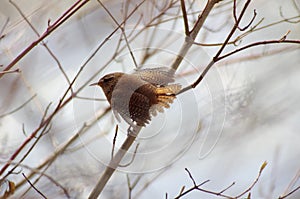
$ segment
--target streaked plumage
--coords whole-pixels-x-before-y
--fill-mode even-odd
[[[180,91],[181,87],[179,84],[168,84],[174,81],[174,74],[164,67],[160,68],[146,69],[138,70],[132,74],[120,73],[113,73],[106,75],[99,80],[97,84],[102,88],[117,118],[118,118],[118,113],[127,123],[131,125],[135,124],[139,126],[145,126],[151,120],[151,116],[156,116],[158,112],[163,112],[164,108],[169,108],[171,104],[176,97],[176,94]]]

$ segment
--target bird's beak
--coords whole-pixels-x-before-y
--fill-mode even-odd
[[[98,82],[94,83],[93,83],[88,86],[97,86],[98,84]]]

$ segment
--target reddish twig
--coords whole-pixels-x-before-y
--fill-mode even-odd
[[[53,24],[48,26],[47,30],[36,40],[33,42],[25,49],[8,65],[6,67],[3,71],[7,71],[9,70],[34,48],[38,44],[48,36],[56,29],[61,25],[75,13],[90,0],[85,0],[82,2],[81,3],[82,0],[78,0],[77,2],[72,5],[69,9],[62,14],[62,16],[57,19]],[[4,74],[6,73],[0,73],[0,79]],[[0,174],[1,176],[1,171]]]
[[[69,85],[70,83],[70,81],[59,60],[58,59],[46,44],[46,43],[42,41],[41,43],[46,49],[52,58],[54,59],[63,75],[68,83]],[[22,11],[16,3],[15,4],[12,0],[8,1],[14,6],[26,22],[38,37],[40,37],[40,35],[36,29],[30,22]],[[71,91],[73,92],[72,88]]]

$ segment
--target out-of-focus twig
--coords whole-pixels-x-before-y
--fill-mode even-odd
[[[0,118],[4,117],[13,113],[16,112],[21,109],[33,99],[38,95],[36,94],[31,97],[18,107],[8,112],[1,115],[0,114]]]
[[[192,84],[182,89],[178,94],[180,94],[189,90],[196,87],[203,79],[212,66],[217,62],[229,56],[238,52],[254,46],[269,44],[276,43],[287,43],[300,44],[300,40],[286,40],[286,36],[285,35],[281,38],[278,40],[265,41],[259,42],[255,42],[246,46],[221,56],[221,54],[225,48],[229,41],[232,36],[235,32],[239,26],[239,24],[241,21],[251,1],[252,0],[247,0],[245,3],[243,8],[240,14],[230,32],[226,38],[223,44],[211,61],[205,68],[201,74],[196,81]],[[253,22],[252,19],[251,22]],[[250,26],[250,24],[247,25]]]
[[[0,76],[2,74],[15,73],[19,73],[20,71],[19,67],[18,69],[13,70],[1,71],[0,72]]]
[[[17,63],[38,44],[44,39],[48,36],[56,29],[60,26],[68,19],[74,14],[90,0],[83,0],[85,1],[79,0],[76,2],[55,21],[52,25],[50,24],[47,29],[38,39],[33,42],[16,57],[11,63],[7,65],[3,71],[7,71],[9,70]],[[6,73],[0,73],[0,79],[2,76]],[[1,171],[0,174],[1,176]]]
[[[59,60],[58,59],[50,49],[46,43],[42,41],[41,42],[41,43],[45,48],[53,59],[54,59],[58,66],[61,72],[65,78],[69,85],[70,83],[70,81]],[[26,22],[38,37],[40,37],[40,35],[36,29],[33,25],[27,18],[23,12],[16,3],[11,0],[9,2],[14,6]],[[71,87],[71,92],[73,92],[72,88]]]
[[[107,108],[97,117],[83,124],[81,128],[68,140],[64,143],[62,144],[58,147],[57,148],[54,153],[45,159],[35,170],[40,170],[48,165],[48,167],[54,162],[59,155],[60,155],[72,144],[81,136],[91,128],[98,120],[99,119],[106,115],[110,110],[110,106],[109,108]],[[28,180],[29,179],[32,178],[36,172],[34,171],[27,175]],[[16,185],[16,189],[17,189],[23,185],[26,181],[22,181]]]
[[[292,188],[296,185],[297,181],[299,181],[300,177],[300,170],[298,170],[298,171],[289,184],[285,191],[282,195],[278,197],[278,199],[282,199],[286,198],[294,193],[300,189],[300,185],[296,186],[293,190]]]

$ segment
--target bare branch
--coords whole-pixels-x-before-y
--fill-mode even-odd
[[[21,72],[19,68],[14,70],[0,71],[0,75],[3,74],[13,73],[17,73]]]
[[[38,95],[36,94],[34,95],[18,107],[8,112],[1,115],[0,114],[0,118],[4,117],[13,113],[16,112],[21,109],[25,106]]]
[[[267,165],[267,162],[266,161],[261,165],[258,175],[252,184],[244,191],[240,194],[236,196],[235,197],[235,198],[239,198],[245,194],[249,192],[250,192],[251,189],[255,186],[259,179],[263,171]]]
[[[219,57],[217,60],[218,61],[223,59],[227,57],[232,55],[249,48],[258,46],[262,45],[275,44],[279,43],[294,44],[300,44],[300,40],[284,40],[280,39],[278,40],[273,40],[265,41],[255,42],[251,44],[245,46],[237,49],[231,52]]]
[[[39,170],[47,166],[47,164],[49,168],[51,164],[55,161],[57,157],[63,153],[66,149],[76,141],[78,137],[82,135],[90,129],[97,121],[99,119],[106,115],[110,110],[110,108],[107,108],[97,117],[93,119],[93,120],[83,124],[83,126],[68,140],[64,143],[57,147],[57,148],[53,154],[51,155],[39,165],[36,169],[37,170]],[[35,173],[36,172],[33,172],[26,176],[30,179],[31,178],[32,178]],[[15,187],[18,188],[24,184],[25,182],[26,181],[22,181]]]
[[[9,22],[9,18],[7,18],[0,31],[0,39],[4,38],[6,36],[4,35],[3,34],[3,33]]]
[[[278,199],[282,199],[286,198],[294,193],[300,189],[300,184],[299,186],[295,186],[297,187],[293,189],[291,188],[294,187],[297,182],[298,180],[299,182],[300,176],[300,170],[298,170],[298,171],[289,184],[285,191]],[[289,191],[290,190],[292,191]]]
[[[182,13],[184,22],[185,34],[187,36],[189,36],[190,35],[189,26],[188,22],[186,9],[185,5],[185,1],[183,0],[179,1],[181,2]]]
[[[240,31],[244,31],[250,27],[250,26],[253,22],[256,17],[257,13],[256,14],[256,10],[252,11],[254,12],[253,16],[249,23],[244,27],[242,28],[238,26],[238,28]],[[236,25],[238,23],[238,19],[236,13],[237,8],[236,7],[236,0],[234,0],[233,3],[233,14]]]
[[[63,75],[68,83],[69,85],[70,83],[70,81],[59,60],[58,59],[46,44],[45,42],[41,41],[42,44],[46,49],[53,59],[54,59]],[[25,15],[16,3],[15,3],[11,0],[8,1],[16,8],[19,13],[27,23],[37,36],[40,37],[40,35],[36,29],[27,18]],[[73,93],[72,87],[71,90]]]
[[[189,176],[192,181],[194,186],[196,187],[197,186],[195,181],[192,175],[188,169],[186,167],[185,169],[187,172]]]
[[[300,42],[297,40],[277,40],[260,42],[256,42],[245,47],[240,49],[237,49],[237,51],[234,51],[223,56],[221,56],[221,54],[225,48],[229,41],[232,36],[238,27],[240,22],[244,15],[246,10],[249,5],[251,1],[252,0],[247,0],[247,2],[245,3],[243,8],[236,22],[228,35],[225,40],[223,44],[211,61],[206,67],[201,74],[197,80],[192,84],[182,89],[177,95],[178,95],[191,89],[196,87],[203,79],[207,73],[214,64],[222,59],[235,53],[250,47],[264,44],[279,43],[294,43],[299,44]]]
[[[30,185],[36,192],[37,190],[37,194],[38,192],[43,198],[47,199],[47,197],[39,190],[35,187],[25,175],[26,174],[22,173],[23,176]]]
[[[116,125],[115,132],[113,140],[113,143],[111,155],[111,161],[113,159],[115,147],[116,141],[118,130],[118,125]]]
[[[221,0],[211,0],[209,1],[208,1],[203,11],[199,17],[197,21],[191,31],[189,36],[185,38],[185,41],[180,50],[176,58],[172,64],[171,67],[174,71],[176,71],[183,59],[192,45],[205,21],[215,4],[219,2]]]
[[[48,36],[56,29],[74,14],[75,14],[77,10],[78,10],[86,4],[90,0],[84,0],[82,3],[81,0],[79,0],[71,6],[67,11],[62,14],[62,16],[57,19],[52,25],[48,26],[47,30],[42,34],[43,35],[33,42],[25,49],[8,65],[6,67],[3,71],[7,71],[9,70],[17,63],[39,43]],[[0,73],[0,79],[4,74],[5,73]],[[0,173],[1,175],[1,171]]]
[[[130,182],[129,176],[130,175],[126,174],[127,183],[128,191],[128,199],[131,199],[132,197],[132,189],[133,189]]]
[[[190,179],[192,180],[193,184],[193,186],[189,189],[185,191],[183,191],[183,187],[181,190],[179,195],[174,198],[177,199],[178,199],[195,190],[199,190],[199,191],[214,195],[223,197],[227,198],[231,198],[230,196],[226,195],[223,194],[223,192],[227,190],[231,187],[232,187],[232,184],[226,188],[219,192],[216,192],[200,188],[203,185],[209,182],[209,180],[207,180],[199,184],[197,184],[192,175],[190,171],[186,168],[185,169],[188,174]]]
[[[136,136],[132,136],[131,133],[129,133],[126,139],[114,157],[109,163],[109,164],[106,168],[103,175],[101,177],[97,183],[89,196],[89,199],[96,199],[102,191],[104,187],[114,172],[117,167],[118,167],[120,162],[123,158],[127,152],[131,145],[132,145],[141,129],[141,127],[138,127],[136,130]]]
[[[278,199],[282,199],[286,198],[290,196],[297,191],[300,190],[300,185],[298,186],[294,189],[285,195],[279,197]]]
[[[122,24],[124,25],[126,21],[126,20],[125,18],[124,23],[120,24],[117,21],[111,13],[104,5],[100,0],[97,0],[99,3],[109,15],[120,29],[121,29],[123,35],[126,42],[126,44],[127,46],[133,61],[136,68],[138,68],[138,65],[131,49],[130,45],[123,27],[122,28]],[[142,3],[144,2],[143,0]]]

